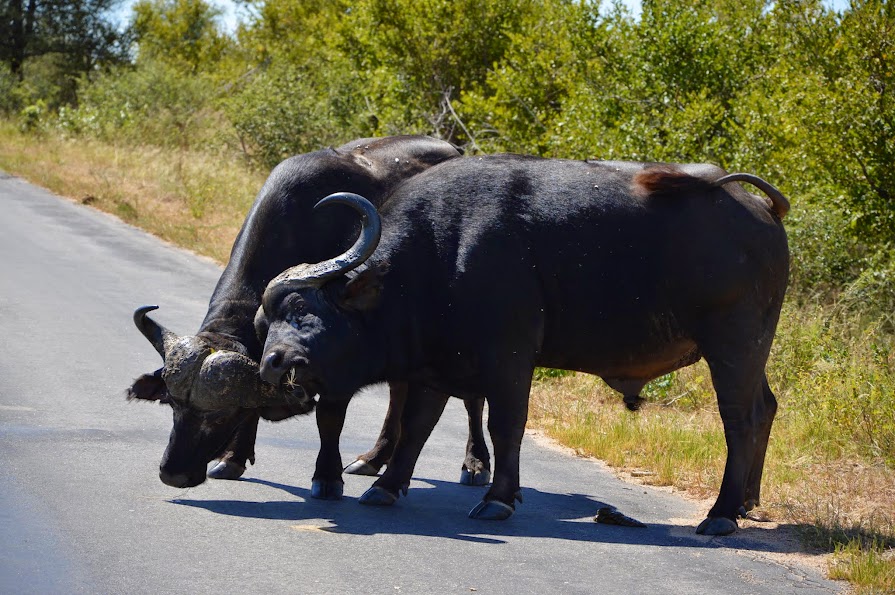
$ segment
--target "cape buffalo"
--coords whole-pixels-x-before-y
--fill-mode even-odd
[[[422,136],[400,136],[380,139],[360,139],[339,147],[291,157],[276,167],[260,191],[236,239],[228,263],[212,295],[206,317],[196,335],[179,337],[145,315],[156,307],[142,307],[134,313],[134,322],[163,358],[165,366],[136,380],[127,392],[128,397],[170,403],[175,423],[159,469],[162,482],[177,487],[195,486],[204,481],[208,462],[218,457],[222,461],[208,472],[209,477],[232,479],[242,476],[247,461],[254,462],[254,446],[259,416],[276,421],[314,409],[313,393],[296,386],[277,390],[259,381],[257,365],[264,341],[256,336],[254,321],[264,288],[277,273],[300,262],[328,259],[345,249],[353,239],[352,230],[357,224],[352,210],[343,207],[324,213],[311,210],[317,201],[338,189],[362,193],[378,205],[398,183],[436,164],[460,156],[457,148],[446,142]],[[312,494],[316,497],[333,498],[342,496],[341,461],[337,443],[346,410],[323,403],[316,411],[322,444]],[[389,459],[397,439],[404,392],[395,386],[384,428],[374,448],[347,468],[349,472],[373,474]],[[465,483],[486,484],[490,477],[489,456],[481,429],[482,402],[468,402],[472,432],[462,479]]]
[[[764,371],[788,281],[788,244],[781,220],[789,208],[785,197],[766,182],[750,174],[730,174],[715,166],[557,160],[504,155],[453,159],[434,167],[400,185],[383,207],[380,243],[377,210],[360,196],[340,194],[320,202],[350,204],[362,213],[363,231],[353,247],[338,258],[287,270],[270,283],[261,301],[270,327],[261,362],[261,378],[276,385],[287,374],[319,393],[321,402],[347,401],[361,386],[385,380],[408,385],[401,438],[388,468],[361,499],[365,504],[390,505],[406,490],[419,453],[450,395],[487,398],[495,458],[494,483],[469,516],[477,519],[505,519],[520,499],[519,460],[533,368],[543,366],[593,373],[627,396],[635,398],[646,382],[705,357],[711,370],[729,453],[718,499],[696,531],[722,535],[736,530],[736,517],[758,504],[763,463],[776,404]],[[738,181],[757,185],[770,199],[747,193]]]

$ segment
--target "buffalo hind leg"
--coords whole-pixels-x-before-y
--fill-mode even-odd
[[[349,399],[341,400],[328,400],[320,397],[316,409],[316,418],[320,440],[320,448],[312,481],[311,497],[317,499],[336,500],[342,497],[344,483],[341,476],[342,466],[339,445],[340,436],[343,428]]]
[[[447,402],[448,396],[432,389],[412,384],[408,389],[407,397],[402,418],[400,438],[385,473],[360,497],[359,502],[366,505],[387,506],[395,503],[401,493],[406,495],[416,462],[424,445],[441,416]]]
[[[490,460],[490,454],[485,439],[483,427],[484,398],[476,399],[465,399],[464,402],[468,415],[469,432],[466,450],[466,456],[462,467],[460,483],[464,485],[481,486],[486,485],[491,481]]]
[[[762,388],[763,402],[760,410],[763,414],[757,421],[756,437],[757,437],[756,449],[745,487],[745,497],[744,510],[740,511],[741,515],[745,517],[748,512],[760,505],[760,488],[765,457],[772,425],[777,409],[777,401],[769,386],[765,375],[762,381]]]
[[[731,333],[723,340],[702,349],[710,368],[724,430],[727,449],[727,459],[718,498],[705,519],[697,528],[697,534],[724,535],[734,532],[737,527],[736,519],[744,510],[747,503],[747,491],[757,501],[764,456],[776,407],[776,403],[768,388],[764,370],[773,334],[773,326],[757,336],[753,333]],[[743,323],[749,317],[741,317],[738,321],[740,328],[750,328]],[[762,329],[758,320],[751,328]],[[735,323],[726,327],[731,330],[739,327]],[[730,335],[738,340],[735,344]]]
[[[234,480],[238,479],[244,474],[248,462],[254,463],[254,448],[259,420],[258,413],[252,413],[239,427],[227,446],[223,455],[215,465],[208,470],[207,477],[214,479]]]
[[[400,437],[401,425],[401,420],[406,400],[406,385],[402,384],[389,386],[390,394],[388,409],[378,438],[373,448],[366,453],[357,457],[355,461],[350,464],[343,470],[347,473],[352,474],[373,476],[378,475],[379,471],[391,458]]]

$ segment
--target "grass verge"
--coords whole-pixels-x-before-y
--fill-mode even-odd
[[[212,258],[222,263],[227,261],[230,248],[255,195],[260,188],[266,176],[249,168],[237,160],[214,155],[150,147],[119,147],[84,138],[67,138],[49,133],[34,135],[20,133],[14,124],[0,120],[0,168],[72,199],[113,214],[166,240]]]
[[[771,438],[763,485],[763,509],[775,520],[798,525],[806,547],[832,553],[829,576],[849,580],[860,593],[895,592],[895,355],[892,336],[871,323],[847,316],[835,307],[786,303],[768,370],[780,407]],[[114,214],[165,239],[223,263],[252,199],[266,177],[235,159],[154,148],[117,147],[95,141],[23,134],[12,124],[0,121],[0,168],[58,193]],[[700,498],[714,498],[720,484],[725,455],[723,434],[707,367],[702,362],[653,382],[643,391],[648,403],[639,413],[627,412],[619,397],[594,376],[538,370],[532,392],[530,423],[579,453],[600,458],[620,470],[635,471],[645,483],[674,486]]]

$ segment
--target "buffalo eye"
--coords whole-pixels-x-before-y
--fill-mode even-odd
[[[306,301],[298,294],[292,294],[284,300],[283,307],[285,314],[284,318],[293,328],[298,329],[301,327],[301,320],[307,313],[308,310]]]

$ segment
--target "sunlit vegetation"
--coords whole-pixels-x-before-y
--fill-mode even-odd
[[[246,210],[269,168],[287,156],[365,136],[420,132],[448,139],[471,153],[509,151],[552,157],[714,162],[728,169],[755,173],[774,183],[793,201],[786,222],[792,254],[791,286],[768,371],[780,405],[768,456],[763,501],[769,516],[800,526],[807,546],[832,552],[831,574],[871,593],[892,590],[895,564],[895,283],[895,4],[886,0],[855,0],[839,14],[819,0],[716,0],[697,2],[645,0],[639,18],[618,4],[555,0],[244,0],[244,17],[235,30],[223,30],[218,12],[205,0],[138,0],[126,29],[117,30],[105,20],[111,0],[2,0],[0,67],[0,167],[223,262]],[[539,369],[534,383],[531,421],[571,447],[623,469],[643,471],[645,479],[711,497],[719,484],[725,449],[708,371],[701,363],[648,385],[644,410],[632,414],[596,377]]]

